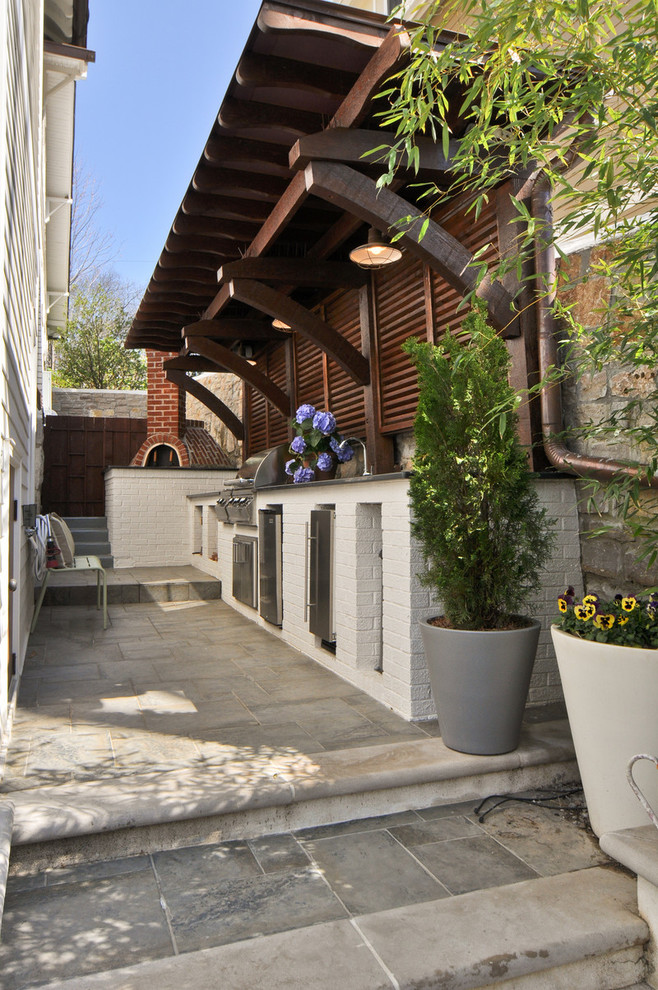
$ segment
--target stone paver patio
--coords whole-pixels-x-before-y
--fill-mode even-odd
[[[261,936],[359,919],[382,911],[393,910],[571,872],[594,870],[609,862],[590,833],[568,812],[516,803],[502,806],[480,823],[471,801],[334,824],[158,851],[31,871],[10,871],[0,945],[0,986],[14,990],[203,950]],[[96,610],[85,606],[45,607],[31,641],[0,797],[73,781],[100,781],[137,774],[218,767],[238,756],[260,766],[293,768],[316,753],[437,738],[437,723],[410,724],[219,602],[189,601],[110,605],[110,626],[105,632]],[[561,712],[529,712],[530,720]]]

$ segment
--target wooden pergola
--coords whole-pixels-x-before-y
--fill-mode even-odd
[[[335,367],[346,389],[363,401],[364,434],[375,473],[392,467],[392,427],[383,426],[382,407],[388,377],[378,355],[381,333],[373,314],[373,275],[348,262],[349,250],[366,240],[368,227],[387,233],[406,217],[417,218],[405,228],[399,245],[417,265],[421,283],[429,270],[459,297],[473,288],[481,261],[458,233],[451,233],[441,216],[432,219],[422,240],[417,239],[425,216],[416,200],[418,176],[401,167],[391,188],[377,190],[376,181],[384,166],[373,149],[393,138],[380,130],[377,114],[383,105],[374,98],[406,59],[410,41],[402,25],[391,25],[384,17],[320,0],[264,0],[256,21],[126,341],[126,346],[177,353],[164,365],[171,380],[200,399],[241,439],[254,427],[256,412],[237,418],[189,373],[207,370],[233,372],[262,400],[260,415],[286,423],[298,398],[298,378],[302,373],[293,344],[295,337],[326,367]],[[476,291],[486,302],[492,323],[511,341],[516,385],[525,387],[535,371],[533,314],[515,315],[513,300],[518,286],[483,279]],[[430,139],[418,142],[420,177],[445,182],[452,163]],[[358,329],[350,333],[330,318],[324,300],[337,291],[358,300]],[[502,190],[493,208],[496,243],[492,252],[504,251],[512,234],[509,190]],[[425,283],[426,334],[434,340],[437,308]],[[527,443],[537,430],[527,411],[521,427]],[[464,204],[455,203],[445,217],[457,217]],[[455,141],[459,139],[459,122],[454,120]],[[275,329],[273,319],[291,329]]]

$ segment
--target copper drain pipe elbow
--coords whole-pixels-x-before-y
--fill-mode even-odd
[[[633,466],[614,459],[581,454],[572,451],[555,436],[562,431],[563,424],[560,385],[556,383],[543,386],[540,394],[541,422],[544,450],[551,464],[560,470],[606,482],[620,476],[637,477],[644,487],[658,488],[658,474],[649,479],[646,468]],[[549,238],[541,233],[536,241],[535,254],[536,273],[544,273],[546,282],[540,293],[536,306],[540,379],[544,378],[551,367],[557,367],[558,361],[557,327],[553,307],[556,296],[556,253]],[[531,197],[532,216],[541,221],[541,231],[552,233],[553,226],[550,181],[541,174],[533,185]]]

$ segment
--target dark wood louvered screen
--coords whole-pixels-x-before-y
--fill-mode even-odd
[[[365,436],[365,412],[363,388],[355,384],[347,373],[332,361],[327,360],[327,384],[324,404],[335,416],[339,429],[343,435]],[[338,329],[357,350],[361,351],[361,332],[358,293],[354,291],[334,293],[324,304],[325,318],[329,324]]]
[[[373,274],[373,308],[377,346],[370,359],[374,374],[379,374],[381,432],[389,435],[412,428],[417,402],[416,370],[400,349],[404,339],[413,335],[438,341],[446,330],[457,332],[468,309],[462,305],[462,296],[441,277],[407,252],[400,263]],[[303,402],[333,411],[342,432],[365,437],[364,390],[309,340],[295,333],[293,340],[296,391],[291,397],[293,409]],[[498,256],[498,246],[495,206],[493,202],[484,208],[479,218],[463,211],[443,220],[439,214],[435,218],[472,253],[488,245],[482,259],[492,263]],[[253,453],[287,440],[287,422],[253,389],[248,389],[249,452]],[[329,296],[315,310],[361,351],[361,334],[358,291],[340,289]],[[260,361],[259,368],[287,393],[285,350],[282,345]]]
[[[411,427],[417,402],[416,370],[401,350],[401,343],[410,336],[426,337],[426,318],[425,295],[422,263],[406,254],[404,259],[396,265],[378,272],[375,277],[375,322],[378,345],[378,372],[380,377],[381,413],[382,432],[391,433]]]
[[[252,387],[245,385],[246,393],[247,429],[248,442],[246,446],[245,456],[248,457],[260,451],[267,449],[267,420],[266,409],[267,403],[263,395]],[[265,371],[264,365],[259,363],[259,370]]]
[[[498,245],[497,224],[494,206],[485,207],[477,220],[472,213],[461,213],[447,220],[443,226],[473,254],[486,245],[489,245],[481,260],[491,263],[498,258]],[[462,296],[454,289],[436,272],[430,272],[435,342],[447,331],[454,333],[460,329],[463,320],[468,312],[468,308],[460,305]]]
[[[323,352],[307,339],[295,335],[294,344],[296,387],[296,394],[293,404],[296,408],[301,403],[309,403],[317,407],[322,407],[324,403],[324,367]]]
[[[267,411],[267,448],[272,447],[287,441],[289,437],[289,418],[285,416],[270,403],[266,403]],[[266,371],[268,378],[284,392],[288,392],[286,365],[286,347],[282,346],[267,354]]]

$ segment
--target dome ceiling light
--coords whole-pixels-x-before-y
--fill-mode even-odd
[[[386,240],[375,228],[370,228],[368,232],[368,242],[358,246],[350,252],[349,259],[363,269],[377,269],[399,261],[402,257],[401,250]]]

